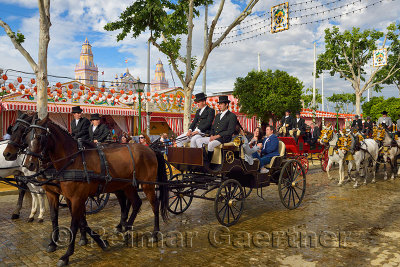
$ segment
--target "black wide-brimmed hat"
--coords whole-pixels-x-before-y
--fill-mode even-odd
[[[382,111],[382,115],[387,115],[389,113],[386,111]]]
[[[207,99],[207,96],[202,92],[195,95],[195,97],[194,102],[198,102],[203,101]]]
[[[75,106],[73,107],[72,108],[72,113],[81,113],[84,111],[79,107],[81,106]]]
[[[98,113],[94,113],[96,114],[91,114],[90,121],[95,120],[100,120],[101,119]]]
[[[300,111],[298,111],[294,114],[298,115],[301,115]]]
[[[292,112],[288,109],[286,109],[285,112],[290,113]]]
[[[219,96],[219,100],[218,103],[228,103],[232,102],[229,100],[227,95],[222,95],[224,96]]]

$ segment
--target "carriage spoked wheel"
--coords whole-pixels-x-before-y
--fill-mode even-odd
[[[293,160],[288,160],[283,166],[280,173],[278,185],[279,194],[281,201],[286,208],[290,209],[294,209],[298,207],[301,203],[304,197],[305,192],[306,188],[306,176],[305,171],[303,167],[299,161]]]
[[[193,198],[193,191],[188,187],[180,187],[179,185],[174,187],[173,183],[169,191],[170,192],[168,209],[171,213],[176,214],[176,215],[181,214],[188,209],[192,202]],[[169,180],[170,181],[181,181],[183,186],[184,184],[185,186],[184,180],[187,175],[182,173],[178,173],[180,174],[173,175]]]
[[[236,224],[240,217],[243,211],[243,207],[245,198],[245,192],[243,188],[238,181],[233,179],[230,179],[223,182],[219,188],[216,195],[214,203],[214,208],[216,216],[220,224],[226,226],[230,226]]]
[[[109,199],[110,195],[110,193],[104,193],[93,197],[89,197],[86,201],[85,206],[86,204],[86,213],[89,214],[93,214],[97,213],[105,207]]]
[[[306,175],[308,173],[309,167],[309,163],[308,159],[306,155],[300,155],[296,157],[296,161],[297,160],[300,162],[304,169]]]
[[[321,154],[321,168],[325,173],[326,171],[326,170],[328,163],[329,160],[328,149],[324,149],[322,153]]]
[[[250,195],[253,189],[254,188],[244,187],[243,186],[245,197],[246,198],[248,198]]]

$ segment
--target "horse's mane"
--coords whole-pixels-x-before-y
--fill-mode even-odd
[[[73,139],[72,135],[65,129],[61,127],[57,124],[54,122],[49,118],[47,122],[50,125],[57,128],[58,129],[63,133],[67,135]]]

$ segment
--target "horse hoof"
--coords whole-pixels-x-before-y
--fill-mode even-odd
[[[39,218],[41,219],[38,219],[38,223],[43,223],[44,222],[43,218]]]
[[[13,220],[21,218],[20,217],[20,215],[18,214],[12,214],[11,219]]]
[[[30,223],[34,221],[34,220],[33,216],[32,218],[28,218],[27,222]]]
[[[60,260],[57,262],[57,266],[59,267],[63,266],[67,266],[68,264],[68,260]]]
[[[102,244],[101,248],[103,251],[108,251],[110,248],[109,242],[106,240],[101,240],[103,241],[103,246]]]
[[[52,252],[56,251],[57,247],[57,246],[53,244],[49,244],[51,245],[48,245],[47,250],[48,253],[52,253]]]
[[[88,240],[86,239],[81,239],[78,244],[80,245],[78,246],[86,246],[88,242]]]

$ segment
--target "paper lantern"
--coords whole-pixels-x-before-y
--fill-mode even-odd
[[[112,89],[109,91],[113,94],[116,92],[114,91],[116,90]]]
[[[3,76],[2,74],[2,78],[5,82],[8,78],[7,75],[4,74]]]
[[[129,95],[133,95],[133,91],[129,91],[128,93]]]
[[[169,97],[172,98],[175,96],[172,94],[170,94]]]
[[[32,78],[31,80],[31,84],[35,84],[36,83],[35,79]]]
[[[157,98],[159,96],[158,93],[155,93],[154,96],[155,97]]]
[[[14,87],[14,84],[10,83],[9,83],[8,87],[11,89],[15,88]]]
[[[56,85],[56,87],[60,88],[62,86],[60,82],[57,82]]]
[[[78,96],[82,96],[83,92],[82,94],[82,91],[78,91],[77,95],[78,93]]]
[[[163,92],[161,95],[162,98],[165,98],[165,94]]]
[[[85,87],[82,85],[80,85],[79,89],[83,91],[84,89],[85,91]]]
[[[90,87],[91,92],[92,91],[95,91],[95,88],[94,87]]]
[[[1,88],[2,91],[5,91],[6,89],[3,85]]]
[[[37,86],[35,86],[34,89],[35,92],[37,92]]]
[[[110,94],[106,97],[109,99],[113,96]]]
[[[120,94],[124,94],[124,90],[120,90]]]
[[[17,78],[18,83],[21,83],[22,82],[22,78],[20,77]]]
[[[69,84],[68,87],[69,89],[73,89],[73,84]]]
[[[21,90],[25,89],[25,87],[22,83],[19,87]]]
[[[103,92],[105,92],[105,88],[103,87],[101,87],[101,92],[105,93]]]

